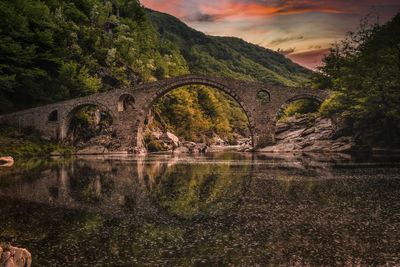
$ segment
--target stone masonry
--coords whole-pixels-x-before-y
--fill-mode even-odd
[[[66,138],[70,122],[75,110],[86,105],[96,105],[101,109],[109,112],[113,119],[114,138],[119,142],[119,152],[139,152],[143,150],[142,130],[152,105],[164,94],[176,88],[187,85],[198,84],[214,87],[225,92],[234,98],[242,107],[248,117],[253,147],[257,149],[275,143],[275,124],[278,113],[284,105],[298,99],[311,99],[322,103],[325,99],[329,98],[330,93],[326,91],[266,84],[261,83],[191,74],[139,85],[131,88],[117,89],[110,91],[25,110],[0,116],[0,122],[21,127],[31,127],[56,140],[62,140]],[[267,92],[270,100],[261,102],[256,100],[259,92]],[[126,108],[126,98],[131,101],[131,107]]]

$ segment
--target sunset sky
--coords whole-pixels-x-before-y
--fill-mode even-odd
[[[362,18],[369,14],[371,21],[375,22],[378,16],[381,23],[387,21],[400,11],[400,0],[265,0],[140,0],[145,7],[170,14],[179,18],[191,27],[210,35],[239,37],[249,42],[280,52],[300,64],[309,68],[319,65],[324,54],[326,54],[331,44],[344,38],[347,32],[356,30]]]

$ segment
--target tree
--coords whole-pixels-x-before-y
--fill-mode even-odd
[[[312,77],[314,88],[331,89],[335,95],[321,106],[322,114],[328,116],[346,116],[355,122],[358,128],[366,128],[376,131],[368,142],[384,145],[398,143],[400,115],[400,12],[390,21],[383,25],[362,23],[358,31],[354,33],[350,33],[345,40],[331,48],[330,54],[323,59],[324,64]]]

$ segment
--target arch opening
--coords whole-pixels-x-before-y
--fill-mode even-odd
[[[151,133],[151,129],[162,129],[161,132],[163,136],[166,131],[170,131],[179,137],[181,141],[188,141],[198,143],[204,143],[208,145],[236,145],[246,143],[250,148],[252,145],[252,135],[250,125],[250,120],[248,114],[237,96],[228,89],[211,84],[201,83],[183,83],[185,84],[175,85],[162,91],[153,98],[151,104],[148,108],[149,111],[143,125],[145,140],[148,150],[159,150],[163,148],[156,144],[161,138],[158,133],[155,135]],[[168,149],[174,149],[175,144],[166,148]]]
[[[295,117],[299,117],[301,116],[314,114],[318,112],[321,105],[320,101],[314,98],[296,98],[288,101],[281,107],[279,112],[276,117],[278,123],[279,122],[283,122],[289,118],[294,116]]]
[[[125,111],[129,109],[133,109],[134,107],[135,100],[133,96],[129,94],[124,94],[120,96],[118,103],[118,111],[121,112]]]
[[[256,101],[263,104],[266,103],[272,102],[271,101],[270,93],[268,91],[264,90],[260,90],[257,94],[256,97]]]
[[[84,104],[76,107],[70,111],[67,117],[66,127],[67,129],[67,137],[66,141],[75,145],[79,146],[80,143],[87,142],[92,138],[100,136],[105,134],[109,134],[111,126],[113,123],[113,117],[108,109],[102,106],[97,105],[93,104]]]
[[[57,122],[58,120],[58,110],[54,110],[49,114],[48,118],[48,122]]]

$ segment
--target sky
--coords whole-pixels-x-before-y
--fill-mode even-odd
[[[148,8],[170,14],[180,19],[191,27],[207,34],[218,36],[235,36],[263,47],[278,51],[303,66],[312,69],[321,64],[321,60],[328,51],[332,44],[345,38],[347,32],[356,30],[361,20],[368,15],[369,21],[383,23],[392,18],[400,9],[400,0],[140,0],[141,4]]]

